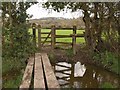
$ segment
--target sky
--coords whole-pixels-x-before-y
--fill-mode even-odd
[[[70,18],[68,19],[73,18],[77,18],[81,16],[82,16],[82,11],[71,12],[71,10],[64,11],[58,12],[56,12],[52,10],[47,10],[46,8],[42,8],[42,4],[40,3],[33,5],[27,10],[28,15],[29,14],[34,16],[30,19],[36,19],[48,17],[57,17]]]

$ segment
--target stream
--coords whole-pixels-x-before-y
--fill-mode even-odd
[[[74,64],[66,62],[58,62],[54,64],[53,65],[54,71],[57,79],[62,89],[63,88],[99,88],[101,84],[106,83],[104,82],[108,82],[110,83],[116,88],[118,88],[119,84],[120,78],[117,77],[119,76],[102,68],[88,64],[81,64],[81,67],[77,67],[76,69],[75,65],[77,64]]]

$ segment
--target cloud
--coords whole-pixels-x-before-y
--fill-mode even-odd
[[[28,14],[33,15],[32,19],[37,19],[47,17],[57,17],[70,18],[76,18],[82,16],[82,12],[80,11],[75,12],[71,12],[71,10],[67,10],[67,12],[65,11],[57,12],[49,9],[48,11],[47,9],[42,7],[41,3],[37,3],[39,4],[36,4],[30,7],[27,11]]]

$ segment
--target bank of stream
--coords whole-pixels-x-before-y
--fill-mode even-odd
[[[80,64],[85,66],[83,68],[81,67],[80,69],[85,69],[85,71],[83,75],[84,76],[81,76],[75,77],[75,63],[65,62],[55,62],[57,63],[52,63],[55,73],[56,76],[59,83],[62,88],[99,88],[103,86],[103,85],[107,83],[110,84],[110,87],[107,88],[117,88],[119,87],[119,83],[120,79],[118,76],[118,75],[115,74],[99,67],[95,66],[94,66],[86,63]],[[79,73],[79,70],[77,70],[78,72],[76,73]]]
[[[120,83],[119,85],[120,78],[117,74],[110,71],[99,65],[95,64],[93,60],[88,56],[90,56],[87,52],[87,50],[80,49],[76,55],[73,55],[70,50],[68,51],[56,49],[53,53],[49,54],[49,57],[51,61],[51,63],[54,69],[55,74],[59,83],[62,88],[120,88]],[[76,77],[75,76],[75,66],[77,62],[80,62],[82,66],[83,64],[84,66],[85,71],[83,75],[84,76]],[[78,68],[77,72],[79,73],[80,68],[79,70]]]

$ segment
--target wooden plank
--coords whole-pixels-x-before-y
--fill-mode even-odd
[[[42,65],[41,58],[41,57],[40,53],[36,53],[35,56],[35,61],[34,74],[34,88],[45,88],[44,78]]]
[[[41,53],[43,64],[46,77],[46,78],[48,89],[51,88],[60,88],[60,86],[56,78],[51,65],[47,55],[46,53]]]
[[[56,30],[73,30],[73,28],[56,28]]]
[[[84,34],[75,34],[76,37],[84,37]]]
[[[55,35],[55,38],[67,38],[72,37],[72,35]]]
[[[54,29],[61,30],[73,30],[73,28],[64,28],[60,27],[62,28],[57,27]],[[41,28],[44,29],[52,29],[50,28]]]
[[[51,32],[51,30],[48,35],[44,41],[43,40],[42,47],[47,40],[49,36],[50,38]]]
[[[46,37],[41,37],[41,39],[46,39]],[[51,39],[51,37],[48,37],[48,39]]]
[[[71,34],[69,35],[56,35],[55,38],[71,38],[72,36],[79,37],[84,37],[84,34],[77,34],[73,35],[75,34]]]
[[[56,37],[55,39],[56,32],[55,29],[56,31],[54,24],[51,29],[51,45],[53,50],[55,48],[55,44],[56,40],[55,41]]]
[[[73,26],[73,34],[72,41],[73,45],[72,43],[73,47],[73,53],[75,56],[76,52],[76,26]]]
[[[41,25],[38,25],[38,47],[40,51],[41,49]]]
[[[23,76],[22,82],[20,86],[20,89],[27,88],[28,89],[30,87],[32,75],[33,70],[34,58],[32,56],[28,61],[28,63],[26,67],[25,72]]]
[[[73,28],[64,28],[56,27],[56,30],[73,30]],[[41,28],[44,29],[52,29],[50,28]],[[81,29],[76,29],[79,30],[83,30]]]
[[[73,30],[73,28],[61,28],[57,27],[54,29],[59,30]],[[52,29],[50,28],[41,28],[44,29]]]
[[[70,36],[80,37],[84,37],[84,34],[70,34]]]
[[[41,32],[41,34],[49,34],[51,32]]]

